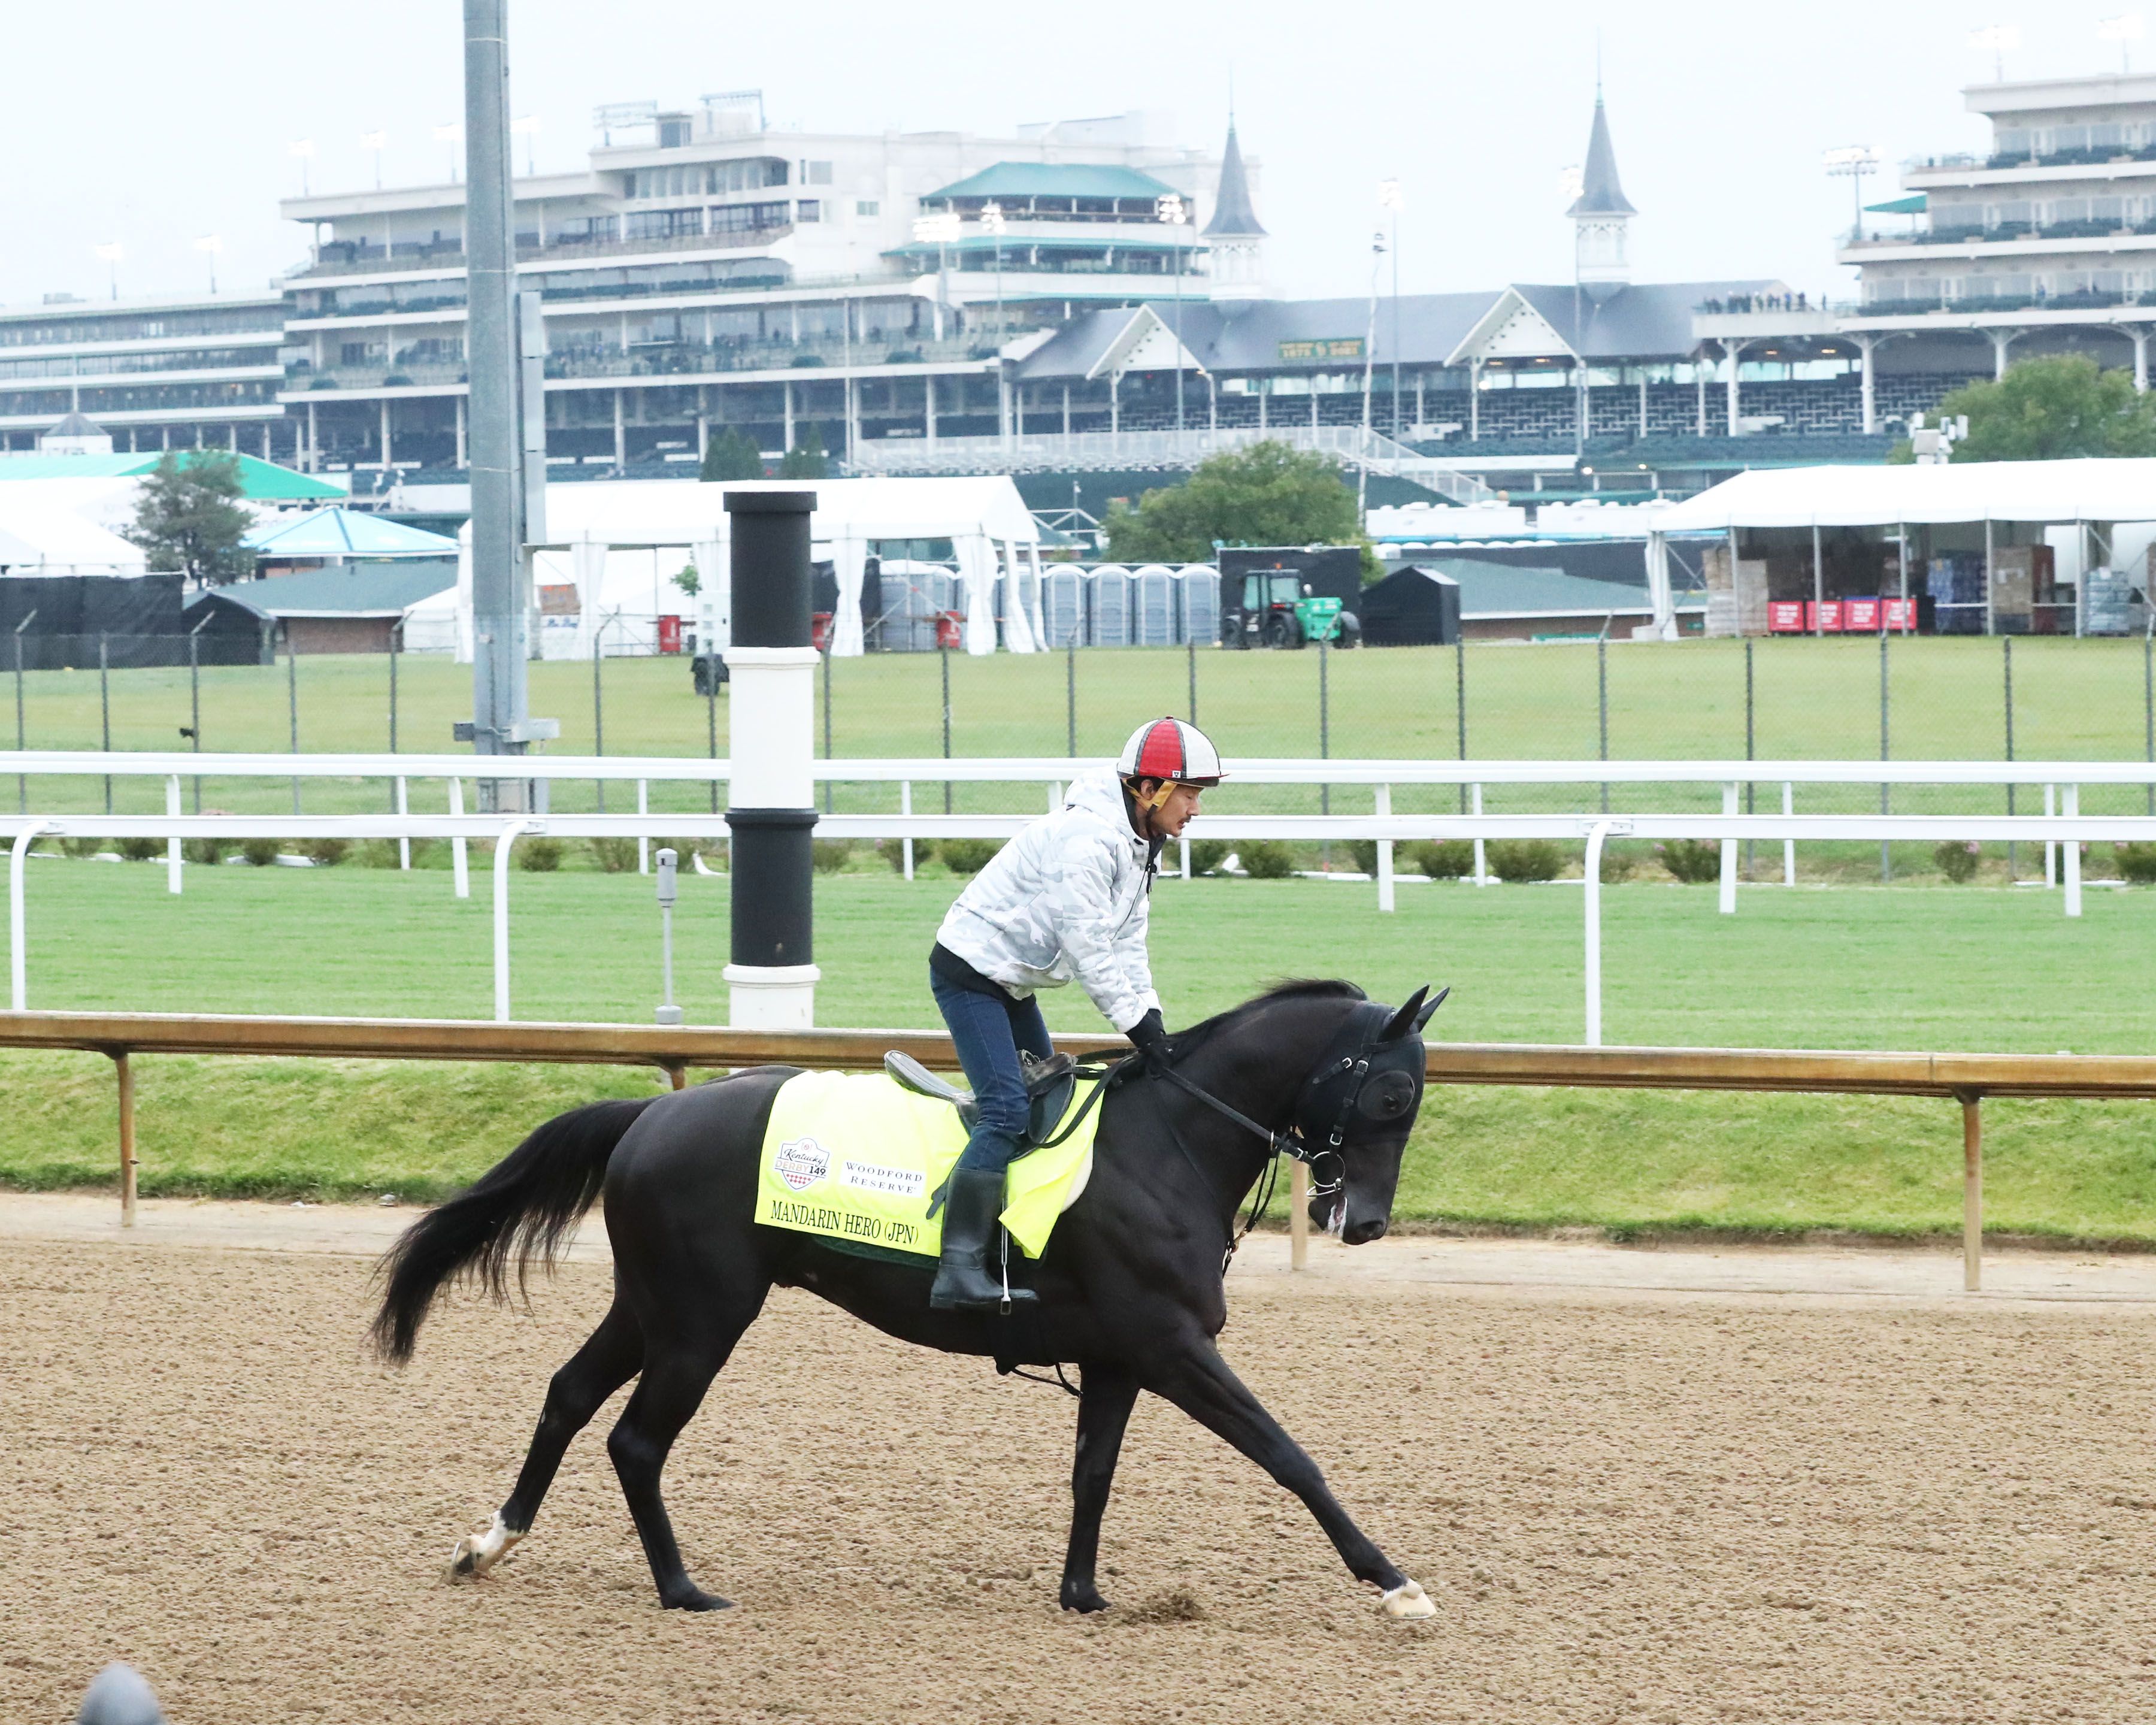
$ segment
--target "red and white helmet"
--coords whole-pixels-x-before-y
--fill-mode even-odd
[[[1178,783],[1203,787],[1216,786],[1225,776],[1216,747],[1195,726],[1172,717],[1163,717],[1139,726],[1123,747],[1116,764],[1117,775],[1126,780],[1152,778],[1165,786]]]

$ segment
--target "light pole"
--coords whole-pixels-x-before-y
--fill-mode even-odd
[[[526,169],[527,177],[536,175],[534,138],[542,126],[540,116],[533,115],[513,119],[510,128],[512,135],[521,135],[526,138],[527,156]]]
[[[435,141],[449,145],[449,175],[450,183],[455,184],[458,177],[457,158],[463,136],[463,128],[460,124],[453,122],[435,126],[433,133]]]
[[[1404,203],[1398,178],[1382,180],[1378,190],[1378,205],[1392,213],[1392,273],[1391,362],[1393,405],[1393,437],[1397,442],[1400,439],[1401,363],[1401,346],[1399,321],[1399,218]]]
[[[1826,151],[1822,158],[1825,171],[1830,177],[1847,177],[1852,181],[1853,209],[1852,244],[1861,241],[1861,179],[1874,171],[1881,159],[1876,150],[1869,146],[1856,146]]]
[[[1180,316],[1183,296],[1180,258],[1182,228],[1188,222],[1188,208],[1178,194],[1170,192],[1156,199],[1156,219],[1173,228],[1172,266],[1174,276],[1173,295],[1174,335],[1176,342],[1175,373],[1176,423],[1179,439],[1185,428],[1183,367],[1183,352]]]
[[[1380,231],[1372,234],[1373,265],[1368,300],[1368,311],[1364,344],[1364,369],[1361,459],[1358,464],[1358,522],[1367,519],[1367,489],[1373,434],[1372,403],[1374,347],[1379,274],[1387,249],[1385,235]]]
[[[288,146],[288,155],[300,162],[302,177],[302,198],[310,195],[308,163],[316,152],[315,141],[311,138],[294,141]]]
[[[111,299],[117,300],[116,265],[124,254],[122,244],[116,242],[96,244],[93,249],[95,256],[108,264],[110,292]]]
[[[912,224],[916,244],[936,245],[937,252],[937,290],[934,316],[935,340],[942,341],[944,333],[944,314],[947,303],[947,248],[961,236],[961,218],[953,209],[918,215]]]
[[[386,147],[387,135],[385,131],[376,131],[361,135],[359,140],[360,148],[373,155],[376,187],[378,191],[382,187],[382,153]]]
[[[193,243],[195,249],[209,255],[209,292],[213,295],[216,295],[216,257],[221,253],[223,244],[221,236],[212,234],[199,237]]]

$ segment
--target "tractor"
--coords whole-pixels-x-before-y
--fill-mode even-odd
[[[1221,621],[1221,645],[1244,649],[1259,644],[1276,649],[1299,649],[1310,641],[1330,642],[1344,649],[1360,644],[1359,619],[1335,596],[1313,596],[1297,570],[1276,568],[1243,574],[1240,603],[1224,609]]]

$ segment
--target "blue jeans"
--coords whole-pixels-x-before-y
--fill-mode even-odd
[[[1045,1060],[1054,1050],[1036,999],[993,997],[953,985],[931,972],[932,992],[953,1038],[958,1059],[978,1104],[977,1124],[958,1165],[963,1168],[1003,1170],[1013,1161],[1029,1123],[1029,1105],[1019,1056],[1020,1050]]]

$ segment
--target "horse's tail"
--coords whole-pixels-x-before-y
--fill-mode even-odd
[[[439,1293],[459,1279],[475,1279],[498,1301],[506,1299],[509,1267],[516,1263],[520,1291],[531,1261],[552,1262],[571,1229],[598,1197],[610,1155],[635,1119],[654,1099],[599,1101],[563,1114],[537,1127],[516,1150],[465,1190],[429,1212],[407,1230],[382,1260],[378,1273],[387,1282],[383,1301],[369,1329],[374,1349],[385,1362],[401,1365],[412,1356],[419,1327]]]

